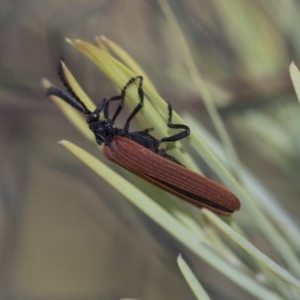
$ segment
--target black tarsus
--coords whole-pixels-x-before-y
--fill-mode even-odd
[[[172,121],[172,107],[169,101],[168,102],[168,109],[169,115],[167,123],[167,126],[172,129],[183,129],[183,131],[171,136],[162,138],[160,141],[161,142],[174,142],[182,139],[190,135],[190,129],[187,125],[181,124],[173,124]]]

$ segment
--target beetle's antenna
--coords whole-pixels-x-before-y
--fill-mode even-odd
[[[64,61],[60,60],[58,66],[58,74],[60,78],[61,81],[69,94],[69,95],[65,93],[59,89],[54,87],[51,87],[47,89],[47,96],[52,96],[50,95],[56,96],[61,99],[63,100],[79,111],[85,114],[87,114],[92,113],[80,99],[74,91],[68,82],[65,76],[63,69],[63,62]]]
[[[61,90],[55,87],[51,87],[47,89],[46,94],[48,96],[55,96],[59,98],[69,104],[76,109],[81,112],[85,114],[89,114],[91,113],[87,108],[82,101],[78,100],[78,98],[74,98],[71,96],[65,93]]]
[[[58,68],[57,71],[60,79],[66,89],[71,96],[79,102],[83,104],[85,106],[74,91],[67,80],[64,73],[63,68],[63,62],[61,59],[58,64]]]

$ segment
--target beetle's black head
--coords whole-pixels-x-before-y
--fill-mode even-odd
[[[99,113],[95,112],[90,112],[88,115],[87,113],[86,120],[89,125],[95,123],[99,121]]]
[[[116,129],[114,128],[113,127],[109,119],[101,120],[99,120],[99,114],[95,112],[91,112],[93,113],[88,114],[86,118],[86,120],[91,130],[95,135],[96,140],[99,145],[105,144],[109,144],[112,139],[116,133]]]

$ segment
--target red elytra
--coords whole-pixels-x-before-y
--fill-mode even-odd
[[[203,176],[161,156],[133,141],[125,137],[116,136],[109,145],[103,145],[102,150],[103,154],[110,160],[152,183],[190,203],[200,208],[205,207],[218,214],[225,215],[229,215],[240,208],[240,203],[236,196],[223,186],[204,176]]]

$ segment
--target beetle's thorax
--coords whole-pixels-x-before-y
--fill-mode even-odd
[[[94,134],[97,142],[99,145],[106,144],[110,144],[112,140],[113,140],[115,136],[121,136],[126,134],[126,132],[122,129],[114,127],[110,120],[100,120],[92,117],[87,117],[87,122],[90,128]]]

